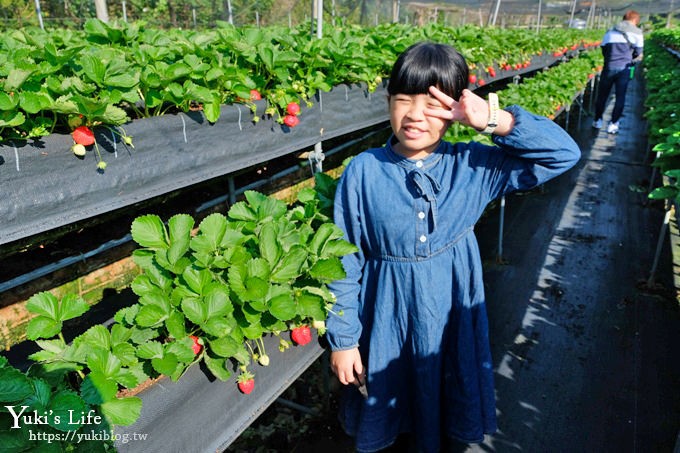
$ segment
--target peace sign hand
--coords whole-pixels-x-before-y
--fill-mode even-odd
[[[486,101],[468,89],[464,89],[458,101],[455,100],[432,85],[429,89],[431,95],[440,101],[447,108],[441,109],[425,109],[424,114],[453,122],[458,122],[466,126],[470,126],[481,131],[486,127],[489,117],[489,107]]]

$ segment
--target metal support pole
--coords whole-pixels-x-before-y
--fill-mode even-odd
[[[656,166],[652,166],[652,171],[647,191],[646,193],[649,194],[653,189],[655,178],[656,178],[657,168]],[[642,204],[645,206],[647,205],[649,201],[649,197],[645,197],[645,199]],[[657,152],[656,154],[656,158],[658,158],[661,154],[661,152]]]
[[[501,0],[497,0],[496,3],[492,17],[490,25],[493,26],[497,25],[496,24],[499,8],[500,8]]]
[[[499,219],[498,244],[497,262],[502,264],[503,260],[503,241],[504,219],[505,207],[506,201],[505,196],[502,196],[500,200]]]
[[[674,212],[674,206],[675,205],[671,204],[669,209],[667,209],[664,218],[660,231],[656,249],[653,263],[650,271],[650,275],[647,281],[648,288],[652,286],[654,282],[654,279],[659,260],[665,234],[669,224],[671,216]]]
[[[235,185],[234,178],[233,176],[229,176],[227,182],[228,180],[228,188],[229,204],[232,205],[236,203]]]
[[[309,153],[309,158],[310,167],[312,170],[312,174],[318,173],[323,171],[323,167],[322,163],[325,157],[322,148],[322,141],[315,144],[313,151]]]
[[[316,37],[320,40],[323,36],[323,0],[317,0],[317,24]]]
[[[40,2],[39,0],[35,0],[35,5],[36,13],[38,18],[39,24],[41,29],[44,30],[44,25],[41,11]]]

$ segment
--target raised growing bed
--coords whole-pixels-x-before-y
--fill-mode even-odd
[[[320,357],[324,350],[318,340],[318,336],[314,333],[314,341],[304,346],[294,346],[283,352],[278,351],[278,338],[269,335],[264,340],[271,359],[269,367],[258,366],[254,368],[256,384],[253,392],[248,395],[242,394],[237,388],[234,377],[228,382],[213,380],[198,366],[191,366],[183,377],[176,382],[163,378],[138,394],[143,402],[140,418],[131,426],[116,426],[115,431],[116,438],[115,445],[119,452],[162,451],[193,451],[223,451],[230,444],[316,360]],[[145,439],[135,439],[135,435],[146,435]]]
[[[73,141],[69,135],[54,134],[29,142],[0,142],[0,183],[6,188],[5,201],[0,208],[0,246],[122,208],[201,182],[228,174],[294,152],[303,150],[323,141],[388,121],[386,85],[384,81],[373,93],[364,85],[340,85],[327,92],[318,92],[311,104],[303,107],[299,126],[291,129],[263,115],[256,124],[249,108],[243,105],[223,105],[218,122],[210,124],[200,111],[167,115],[136,120],[125,126],[125,132],[133,138],[134,148],[126,146],[116,134],[106,127],[96,128],[95,133],[103,159],[107,164],[106,171],[97,171],[95,152],[88,152],[84,158],[78,159],[69,151]],[[536,71],[577,55],[581,48],[558,57],[548,54],[534,56],[529,66],[517,70],[503,71],[486,83],[495,82]],[[258,112],[265,111],[264,101],[256,101]]]
[[[82,161],[69,152],[72,141],[71,136],[54,134],[30,143],[5,143],[0,146],[0,183],[9,190],[5,192],[5,202],[0,208],[0,245],[8,243],[127,206],[203,181],[230,173],[313,145],[323,140],[386,121],[387,113],[384,85],[371,94],[364,86],[339,86],[326,93],[319,93],[310,107],[303,108],[300,125],[292,129],[266,118],[254,123],[249,109],[241,105],[224,105],[219,122],[210,125],[199,111],[138,120],[125,127],[127,134],[133,136],[134,149],[128,148],[107,128],[96,130],[97,141],[107,164],[105,172],[97,172],[94,152],[89,152]],[[264,104],[260,102],[257,109],[264,112]]]

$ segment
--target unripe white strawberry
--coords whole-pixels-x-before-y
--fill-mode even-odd
[[[86,155],[86,149],[84,145],[80,144],[74,144],[71,148],[72,152],[77,156],[82,157]]]

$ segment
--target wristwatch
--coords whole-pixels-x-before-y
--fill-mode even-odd
[[[488,122],[486,128],[481,133],[488,134],[492,134],[495,130],[498,125],[499,101],[497,93],[489,93],[488,97],[489,111],[489,117]]]

